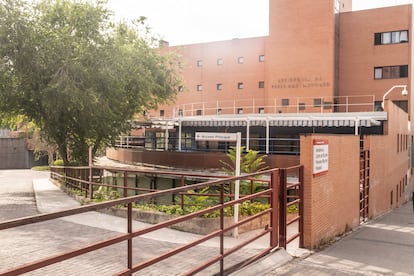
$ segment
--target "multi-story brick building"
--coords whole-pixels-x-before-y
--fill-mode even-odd
[[[179,69],[185,82],[178,89],[178,95],[174,104],[162,106],[157,110],[148,110],[146,122],[137,122],[138,126],[146,126],[145,149],[127,153],[122,151],[108,153],[113,158],[138,162],[201,168],[213,167],[223,155],[216,155],[228,149],[228,143],[196,141],[195,132],[241,132],[243,145],[269,155],[270,166],[287,166],[300,163],[311,165],[312,156],[309,147],[309,135],[325,135],[335,143],[343,143],[343,148],[335,144],[336,157],[348,151],[355,153],[342,160],[329,160],[332,181],[340,179],[343,185],[348,180],[357,183],[344,191],[361,198],[359,185],[366,180],[366,176],[356,175],[356,180],[351,177],[360,170],[358,151],[365,158],[364,173],[366,173],[366,160],[370,161],[369,178],[371,184],[369,217],[376,216],[406,201],[411,193],[411,146],[413,139],[411,134],[413,113],[412,100],[412,4],[352,12],[352,0],[269,0],[269,36],[169,47],[165,45],[163,51],[175,52],[183,58]],[[344,190],[322,202],[336,203]],[[305,171],[305,182],[321,181]],[[358,212],[357,206],[352,201],[350,208]],[[345,148],[358,143],[358,149]],[[207,149],[212,155],[199,153]],[[345,224],[356,225],[352,219]],[[315,191],[315,198],[321,195]]]

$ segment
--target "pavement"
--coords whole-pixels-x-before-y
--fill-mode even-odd
[[[96,212],[89,212],[54,220],[1,231],[0,240],[0,273],[9,268],[75,248],[126,232],[126,219]],[[80,206],[80,203],[62,191],[50,181],[47,174],[40,174],[27,170],[15,171],[11,170],[5,171],[0,171],[0,221],[41,213],[47,213],[60,211]],[[89,253],[61,263],[52,265],[29,273],[29,275],[111,275],[125,268],[125,247],[121,245],[94,252],[92,259]],[[190,242],[200,237],[199,235],[166,228],[138,237],[134,243],[139,244],[133,253],[135,257],[134,264],[156,254],[161,254],[160,249],[174,248],[178,245]],[[172,258],[170,262],[161,263],[134,275],[181,275],[180,271],[188,271],[197,263],[213,254],[217,254],[219,238],[210,240],[182,255],[176,257],[180,260]],[[263,275],[271,270],[292,260],[292,256],[282,249],[272,253],[258,262],[256,266],[245,271],[242,275]],[[264,236],[259,240],[236,252],[229,262],[238,262],[247,256],[251,256],[268,246],[269,237]],[[239,238],[225,237],[225,247],[229,249],[255,232],[241,234]],[[218,272],[217,267],[213,266],[204,272],[197,275],[212,275]],[[133,230],[141,229],[149,225],[138,221],[133,221]],[[11,185],[5,185],[24,176],[24,182]],[[10,202],[1,198],[13,200],[12,212],[7,211]],[[31,188],[28,183],[30,174],[34,174]],[[21,197],[23,190],[26,196]],[[8,179],[7,174],[13,175]]]
[[[287,251],[280,249],[232,275],[319,275],[414,275],[414,218],[412,201],[386,214],[359,227],[327,248],[319,252],[298,249],[296,245],[291,245]],[[107,238],[126,232],[126,219],[95,212],[91,212],[56,220],[0,231],[0,274],[8,268]],[[28,170],[0,170],[0,222],[10,219],[30,215],[53,212],[79,206],[79,202],[70,197],[49,181],[47,173],[41,173]],[[125,268],[125,245],[117,245],[78,257],[28,273],[28,275],[111,275]],[[174,248],[179,244],[183,244],[199,237],[199,235],[168,229],[163,230],[144,235],[136,239],[137,249],[134,249],[134,263],[157,253],[162,249]],[[155,265],[135,275],[181,275],[180,271],[191,269],[198,260],[212,254],[217,247],[218,240],[212,240],[166,263]],[[253,253],[267,245],[269,239],[265,238],[242,250],[241,254]],[[227,237],[226,246],[231,246],[238,243],[237,238]],[[214,275],[217,271],[217,267],[213,268],[197,275]],[[133,229],[139,229],[148,225],[134,220]],[[235,259],[243,257],[240,255],[234,255]]]

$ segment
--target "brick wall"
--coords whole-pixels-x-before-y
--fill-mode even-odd
[[[385,109],[388,113],[388,119],[384,127],[385,135],[364,137],[365,141],[364,148],[370,151],[370,187],[369,214],[370,218],[378,216],[404,203],[409,195],[410,188],[409,177],[407,177],[408,165],[408,144],[410,140],[408,133],[408,114],[387,100],[385,102]]]
[[[304,245],[308,248],[313,248],[344,232],[347,227],[353,228],[359,225],[359,136],[347,135],[325,135],[311,134],[311,135],[301,135],[301,157],[300,162],[304,167]],[[320,139],[327,140],[329,146],[328,167],[328,171],[321,175],[313,175],[313,139]]]

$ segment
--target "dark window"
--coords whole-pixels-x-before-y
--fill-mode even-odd
[[[196,113],[197,116],[201,116],[202,114],[202,110],[197,110]]]
[[[221,115],[222,111],[221,107],[220,109],[219,107],[216,112],[218,114],[216,115]]]
[[[243,114],[243,108],[238,108],[237,111],[238,114]]]
[[[219,91],[223,89],[223,84],[219,83],[218,85],[217,83],[217,90],[219,90]]]
[[[179,92],[183,92],[184,91],[184,87],[183,86],[179,86],[178,89]]]
[[[396,66],[392,66],[376,67],[374,69],[374,79],[386,79],[403,78],[407,78],[408,76],[408,65],[400,65]]]
[[[264,88],[265,84],[265,82],[263,81],[259,81],[258,86],[260,88]]]
[[[305,110],[306,108],[306,107],[305,103],[299,103],[299,110]]]
[[[322,100],[319,98],[315,98],[313,102],[314,102],[314,107],[321,107],[322,103]]]
[[[265,113],[265,109],[263,107],[259,107],[258,109],[258,113],[260,114],[264,114]]]
[[[203,90],[203,86],[201,85],[197,85],[197,91],[202,91]]]
[[[201,60],[197,60],[197,67],[202,67],[203,65],[203,61]]]
[[[385,32],[379,33],[375,33],[374,36],[374,44],[376,45],[380,45],[395,44],[404,43],[408,42],[408,30],[403,30],[399,31]]]
[[[238,82],[237,86],[239,90],[240,89],[243,89],[244,87],[244,83],[242,82]]]
[[[183,116],[183,111],[184,110],[180,109],[178,111],[178,116]]]
[[[165,113],[165,111],[163,110],[161,110],[159,111],[160,117],[164,117]]]
[[[288,106],[289,104],[289,99],[283,99],[281,100],[282,106]]]

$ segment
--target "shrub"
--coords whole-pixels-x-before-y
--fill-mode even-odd
[[[54,167],[55,166],[64,166],[64,161],[60,159],[56,160],[53,162]]]

